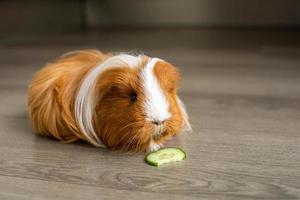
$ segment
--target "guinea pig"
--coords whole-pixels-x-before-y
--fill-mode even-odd
[[[143,55],[131,55],[123,53],[117,54],[104,54],[96,50],[82,50],[65,54],[36,73],[29,87],[29,117],[33,128],[37,134],[53,137],[64,142],[71,142],[79,140],[84,140],[98,147],[104,147],[111,150],[117,150],[129,152],[154,151],[163,146],[164,141],[186,130],[191,129],[186,110],[184,105],[177,95],[177,90],[180,79],[180,75],[177,69],[169,63],[159,58],[153,58]]]

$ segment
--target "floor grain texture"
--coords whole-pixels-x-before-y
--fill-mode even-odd
[[[0,56],[0,199],[54,199],[58,200],[75,199],[181,199],[300,199],[300,36],[300,32],[233,30],[147,30],[129,31],[124,30],[95,32],[83,34],[64,34],[60,36],[10,37],[1,39]],[[155,168],[144,164],[144,154],[130,155],[110,152],[106,150],[93,147],[82,142],[70,144],[63,144],[51,139],[35,135],[29,125],[27,114],[27,87],[35,71],[42,67],[44,63],[55,58],[66,51],[87,48],[95,48],[105,51],[131,51],[142,50],[148,55],[162,57],[177,65],[182,72],[182,86],[179,94],[187,105],[194,132],[183,134],[168,143],[167,146],[181,146],[187,153],[187,161]]]

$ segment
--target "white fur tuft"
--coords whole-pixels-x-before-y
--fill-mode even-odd
[[[155,141],[151,140],[149,146],[147,150],[147,152],[153,152],[158,150],[162,148],[163,146],[163,144],[154,142]]]
[[[188,116],[184,103],[180,100],[178,96],[177,97],[177,101],[183,117],[184,125],[184,130],[182,131],[190,131],[192,130],[191,126],[189,122]]]
[[[78,91],[75,103],[75,117],[78,124],[82,132],[86,137],[92,145],[104,147],[97,135],[93,127],[92,120],[94,110],[95,106],[95,90],[94,92],[96,82],[98,77],[107,69],[115,67],[120,67],[126,65],[130,67],[137,67],[142,60],[142,56],[133,56],[126,54],[122,54],[111,57],[90,71],[84,79]],[[101,93],[100,96],[101,99]]]
[[[155,65],[161,59],[156,58],[152,58],[141,72],[141,76],[145,98],[144,106],[147,118],[147,120],[152,121],[159,121],[161,122],[171,117],[171,115],[169,111],[169,104],[166,97],[163,92],[155,75],[153,71],[153,69]]]

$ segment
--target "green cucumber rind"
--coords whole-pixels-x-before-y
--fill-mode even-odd
[[[150,160],[148,160],[148,156],[151,154],[161,150],[168,149],[176,149],[181,151],[184,155],[183,159],[182,160],[186,159],[187,157],[185,151],[184,152],[182,148],[174,147],[164,147],[166,148],[162,148],[156,151],[148,153],[145,158],[145,162],[150,165],[152,166],[159,167],[158,163],[153,162]]]
[[[158,164],[158,163],[153,162],[149,160],[146,158],[145,157],[145,162],[149,165],[156,167],[160,166]]]

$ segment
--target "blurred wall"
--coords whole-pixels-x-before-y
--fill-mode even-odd
[[[0,0],[0,35],[7,34],[13,34],[36,33],[48,33],[50,34],[54,32],[69,30],[79,30],[81,21],[80,20],[80,4],[78,0],[73,1],[45,0],[38,1],[30,0],[8,0],[6,1]]]
[[[32,33],[50,33],[64,31],[70,31],[86,29],[101,28],[109,26],[175,27],[242,27],[293,27],[300,26],[300,0],[64,0],[45,0],[41,1],[35,0],[0,0],[0,35]]]
[[[93,0],[88,0],[87,7],[87,16],[89,27],[97,27],[113,25],[152,26],[159,26],[176,27],[180,26],[189,27],[216,27],[221,26],[223,27],[230,26],[238,27],[243,26],[265,26],[269,27],[292,26],[300,26],[300,0],[128,0],[124,1],[120,0],[105,0],[101,1]]]

